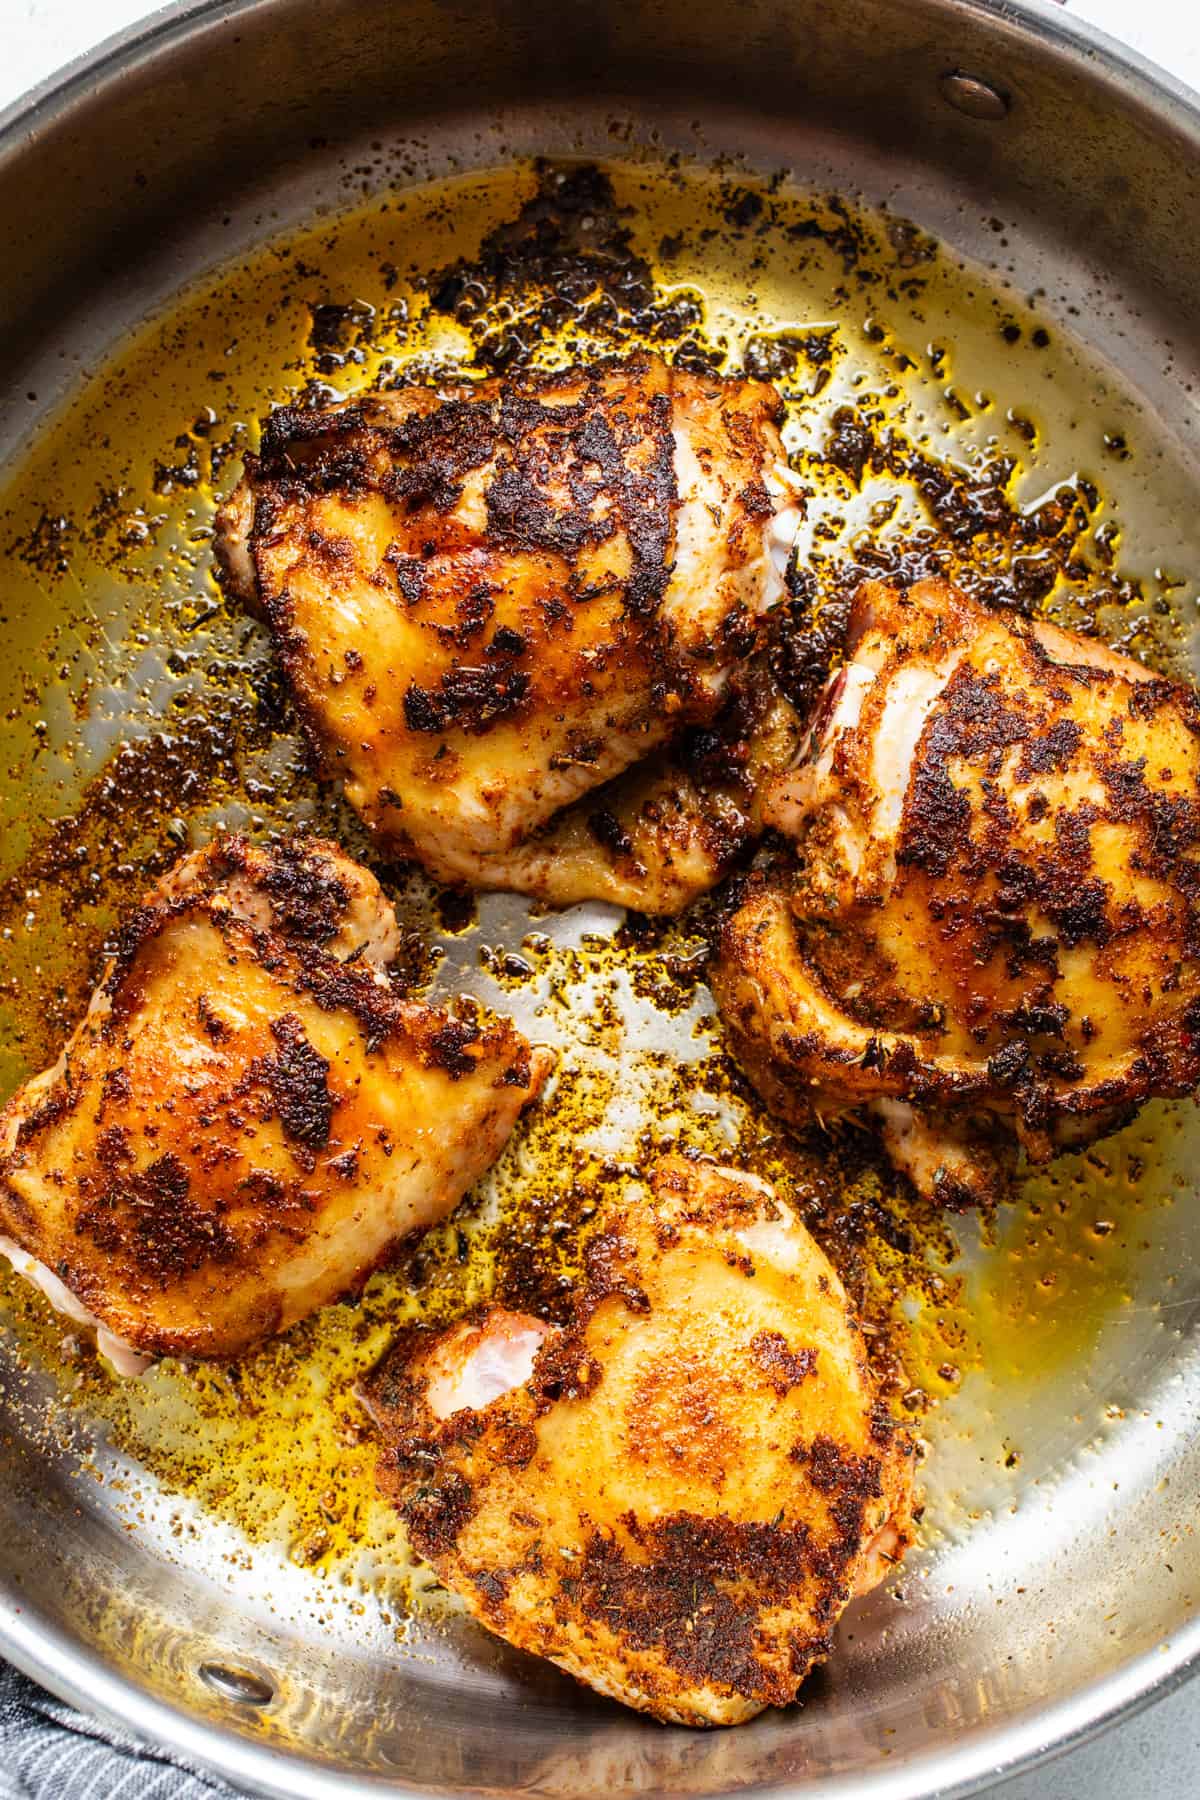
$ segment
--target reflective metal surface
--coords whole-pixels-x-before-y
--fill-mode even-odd
[[[1185,98],[1048,9],[929,0],[749,0],[734,10],[703,0],[525,0],[518,6],[427,0],[231,0],[176,10],[9,116],[0,135],[0,454],[10,455],[108,344],[189,278],[317,208],[345,205],[383,142],[389,179],[416,179],[518,153],[614,154],[614,142],[794,169],[815,187],[865,193],[985,264],[997,256],[991,218],[1004,220],[1010,277],[1116,372],[1143,413],[1145,478],[1183,496],[1167,557],[1197,556],[1200,353],[1200,120]],[[1200,1121],[1187,1107],[1152,1111],[1145,1238],[1125,1301],[1077,1360],[976,1395],[973,1430],[942,1429],[929,1478],[954,1499],[899,1589],[848,1619],[837,1660],[806,1688],[803,1707],[705,1738],[626,1716],[464,1626],[399,1644],[382,1609],[357,1617],[287,1561],[249,1558],[233,1532],[176,1499],[139,1488],[136,1530],[113,1494],[138,1474],[105,1448],[89,1461],[85,1422],[48,1433],[43,1397],[6,1334],[0,1371],[9,1409],[0,1449],[0,1650],[62,1694],[161,1739],[250,1788],[283,1797],[403,1791],[564,1796],[773,1792],[902,1797],[964,1792],[998,1768],[1066,1743],[1181,1676],[1200,1653],[1200,1343],[1200,1230],[1194,1209]],[[503,899],[485,907],[481,931],[499,937],[512,922]],[[1067,1282],[1045,1304],[1072,1306]]]

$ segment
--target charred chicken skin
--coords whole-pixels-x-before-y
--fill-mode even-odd
[[[373,877],[332,845],[314,840],[263,850],[231,836],[175,865],[125,926],[87,1014],[56,1064],[16,1093],[0,1121],[0,1248],[63,1312],[96,1330],[99,1346],[124,1373],[164,1354],[228,1360],[358,1286],[410,1233],[443,1217],[499,1153],[546,1072],[546,1052],[533,1050],[510,1026],[404,999],[386,974],[399,939],[394,915]]]
[[[553,373],[369,395],[338,407],[277,410],[218,521],[217,550],[227,586],[267,619],[302,720],[324,766],[389,852],[418,860],[441,880],[527,892],[553,904],[660,889],[675,904],[720,875],[746,830],[703,806],[673,772],[654,768],[619,797],[629,816],[612,829],[607,797],[598,809],[583,799],[693,726],[708,726],[721,710],[731,674],[755,648],[760,618],[778,599],[799,513],[778,430],[780,399],[769,385],[678,371],[650,356]]]
[[[1091,639],[981,607],[943,582],[923,581],[909,592],[868,582],[853,607],[848,664],[833,677],[795,766],[766,787],[763,818],[796,844],[798,860],[751,878],[724,929],[712,981],[737,1056],[772,1108],[800,1123],[866,1106],[880,1120],[892,1156],[920,1188],[954,1205],[997,1196],[1017,1140],[1034,1162],[1112,1129],[1150,1096],[1190,1094],[1200,1083],[1200,699]]]
[[[866,1359],[862,1336],[837,1275],[789,1206],[757,1177],[673,1156],[655,1166],[649,1194],[609,1211],[586,1253],[586,1277],[565,1328],[492,1306],[446,1330],[409,1329],[375,1375],[367,1397],[381,1435],[380,1487],[401,1507],[413,1545],[488,1629],[627,1705],[685,1725],[733,1724],[792,1699],[809,1669],[829,1653],[833,1628],[849,1599],[873,1587],[902,1555],[911,1533],[913,1440],[892,1421]]]

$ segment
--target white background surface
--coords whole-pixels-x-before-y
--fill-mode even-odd
[[[1200,1800],[1200,1681],[1123,1725],[1031,1774],[1000,1783],[988,1791],[988,1800]],[[103,38],[156,10],[143,0],[0,0],[0,107]],[[1130,44],[1200,90],[1200,0],[1071,0],[1070,9]]]

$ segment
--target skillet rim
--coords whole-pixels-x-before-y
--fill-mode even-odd
[[[0,1654],[62,1701],[207,1772],[272,1800],[362,1800],[387,1792],[404,1792],[414,1800],[444,1800],[444,1791],[399,1786],[385,1774],[348,1773],[311,1757],[254,1742],[251,1737],[154,1695],[38,1614],[27,1592],[0,1576]],[[900,1767],[826,1778],[820,1791],[837,1800],[961,1800],[990,1782],[1049,1763],[1166,1698],[1200,1672],[1200,1605],[1184,1630],[1099,1680],[998,1727],[976,1726],[965,1741],[917,1754]],[[101,40],[0,110],[0,165],[20,156],[31,141],[111,82],[164,50],[175,50],[214,28],[273,10],[278,0],[170,0],[152,13]],[[986,27],[990,21],[1038,51],[1072,57],[1082,69],[1123,86],[1130,103],[1156,111],[1194,142],[1200,159],[1200,92],[1054,0],[938,0]],[[777,1785],[753,1789],[757,1800],[785,1800],[799,1789]]]

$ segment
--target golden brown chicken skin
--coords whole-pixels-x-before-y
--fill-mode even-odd
[[[126,1373],[155,1356],[230,1359],[356,1287],[412,1232],[442,1218],[495,1158],[545,1075],[547,1061],[507,1024],[402,998],[388,979],[387,962],[398,946],[396,919],[373,877],[332,845],[315,840],[260,849],[232,836],[185,859],[161,881],[125,926],[86,1016],[55,1066],[21,1088],[0,1119],[0,1226],[5,1254],[65,1312],[96,1329],[101,1349]]]
[[[444,880],[532,892],[551,902],[587,895],[590,871],[607,863],[586,804],[549,856],[541,854],[565,808],[721,709],[730,674],[756,646],[760,618],[783,593],[783,571],[799,517],[778,431],[779,396],[766,384],[695,375],[640,356],[565,372],[375,394],[326,410],[280,409],[265,422],[260,451],[218,518],[218,552],[228,587],[265,616],[302,719],[326,769],[389,852],[414,858]],[[543,843],[528,856],[522,847],[539,831]]]
[[[504,885],[556,908],[596,899],[655,915],[676,915],[723,880],[762,836],[761,798],[770,776],[787,766],[804,732],[799,716],[778,690],[761,658],[732,677],[729,697],[712,727],[688,729],[672,744],[633,765],[527,837],[503,858]]]
[[[985,609],[943,582],[922,582],[908,592],[869,582],[854,605],[848,663],[832,680],[796,765],[766,788],[763,817],[796,843],[797,858],[751,880],[726,925],[711,980],[737,1057],[774,1109],[800,1122],[868,1105],[882,1124],[891,1154],[921,1188],[955,1204],[998,1196],[1017,1140],[1034,1161],[1111,1129],[1150,1096],[1190,1094],[1200,1083],[1200,702],[1195,694],[1090,639]]]
[[[383,1439],[379,1483],[401,1509],[414,1547],[489,1629],[612,1697],[661,1719],[694,1725],[733,1724],[792,1699],[809,1669],[831,1652],[831,1634],[849,1598],[874,1586],[901,1557],[911,1535],[914,1443],[892,1420],[867,1361],[861,1334],[837,1275],[789,1206],[755,1176],[673,1156],[655,1166],[648,1191],[609,1212],[587,1250],[586,1275],[565,1328],[491,1307],[445,1331],[409,1329],[373,1379],[367,1399]]]

